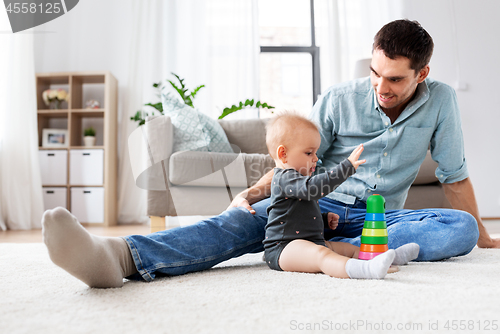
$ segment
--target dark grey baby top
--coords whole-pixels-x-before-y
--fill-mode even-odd
[[[287,169],[275,168],[271,186],[271,205],[266,209],[269,217],[266,227],[266,236],[263,242],[265,248],[271,247],[282,241],[291,241],[297,239],[303,239],[315,242],[321,242],[324,238],[323,234],[324,228],[328,226],[326,215],[322,216],[319,205],[317,201],[331,192],[349,177],[355,173],[355,167],[346,159],[330,171],[312,176],[304,176],[294,169]]]

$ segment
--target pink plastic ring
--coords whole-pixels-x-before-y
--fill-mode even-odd
[[[377,256],[384,253],[376,253],[364,252],[360,251],[358,257],[358,259],[363,260],[370,260]]]

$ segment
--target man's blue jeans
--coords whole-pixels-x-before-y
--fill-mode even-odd
[[[124,237],[128,245],[139,273],[128,278],[152,281],[156,276],[177,275],[208,269],[223,261],[249,253],[263,252],[263,243],[267,218],[267,208],[270,204],[270,200],[266,199],[251,206],[256,210],[255,216],[243,208],[233,208],[209,219],[201,221],[193,225],[167,230],[144,236],[136,235]],[[389,248],[396,248],[407,243],[414,242],[420,245],[420,252],[417,261],[434,261],[467,254],[476,246],[479,235],[477,223],[473,216],[463,211],[444,209],[425,209],[423,210],[390,210],[386,212],[389,240]],[[319,204],[322,212],[334,212],[340,216],[338,228],[327,233],[332,241],[347,242],[359,246],[366,210],[365,202],[357,202],[353,205],[348,205],[326,198],[321,198]]]

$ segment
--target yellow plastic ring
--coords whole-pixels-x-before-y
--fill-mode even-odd
[[[379,237],[381,237],[388,236],[387,231],[386,229],[365,229],[365,227],[362,231],[362,236]]]

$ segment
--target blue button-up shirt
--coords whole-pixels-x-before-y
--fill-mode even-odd
[[[386,200],[386,209],[403,209],[409,188],[414,180],[430,146],[432,158],[437,162],[436,177],[443,183],[451,183],[460,181],[468,177],[459,110],[455,91],[448,85],[428,78],[417,87],[416,95],[393,124],[388,116],[384,113],[379,105],[369,78],[364,78],[331,87],[323,93],[313,108],[310,117],[320,127],[321,145],[317,153],[320,160],[318,171],[324,171],[322,167],[329,169],[335,166],[348,157],[358,144],[364,144],[364,151],[359,159],[367,159],[366,163],[360,166],[355,174],[326,197],[352,205],[356,199],[366,202],[367,197],[374,193],[381,194]]]

